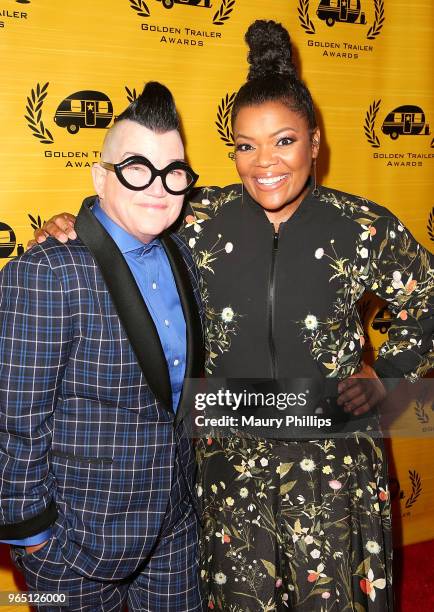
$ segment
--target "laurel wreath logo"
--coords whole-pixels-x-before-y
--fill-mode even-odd
[[[373,25],[369,29],[367,35],[367,39],[373,40],[379,35],[383,26],[385,20],[384,11],[384,0],[374,0],[375,15]]]
[[[215,25],[224,25],[225,21],[229,19],[230,15],[232,12],[235,4],[235,0],[222,0],[220,7],[213,17],[212,23]]]
[[[217,120],[215,123],[218,132],[222,141],[229,147],[233,147],[234,143],[233,134],[230,126],[229,117],[236,94],[235,92],[231,94],[227,93],[225,97],[223,97],[218,107],[217,116]]]
[[[419,399],[414,403],[416,404],[414,408],[416,416],[420,424],[427,424],[429,421],[429,417],[427,413],[425,412],[424,408],[425,400],[421,400]]]
[[[309,0],[299,0],[299,5],[298,10],[299,20],[303,29],[304,29],[307,34],[314,34],[316,33],[314,24],[311,20],[309,14]]]
[[[26,113],[25,118],[28,122],[28,126],[32,131],[34,137],[38,138],[41,144],[53,144],[54,139],[50,131],[45,126],[42,120],[42,107],[47,94],[49,81],[42,86],[38,83],[35,89],[31,89],[31,94],[27,98]]]
[[[28,213],[28,216],[31,222],[31,225],[32,229],[36,230],[42,228],[42,227],[45,222],[41,218],[39,214],[37,218],[36,218],[32,216],[32,215]]]
[[[434,207],[433,207],[429,215],[427,226],[428,235],[429,235],[431,241],[434,241]]]
[[[366,114],[365,119],[364,128],[365,134],[370,145],[374,148],[380,147],[380,142],[375,132],[375,123],[376,117],[380,108],[381,99],[373,102],[370,106]]]
[[[128,101],[130,104],[136,100],[138,96],[137,95],[136,89],[134,87],[131,91],[127,86],[125,86],[126,94],[127,92],[127,97]]]
[[[148,7],[144,1],[145,0],[129,0],[130,5],[133,10],[135,11],[138,16],[144,17],[148,17],[150,16],[150,12]]]
[[[417,500],[420,495],[422,491],[422,487],[420,475],[415,471],[409,470],[410,479],[412,486],[412,492],[410,496],[405,503],[405,507],[408,508],[412,507]]]

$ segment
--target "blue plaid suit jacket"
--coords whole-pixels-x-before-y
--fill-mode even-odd
[[[104,580],[120,579],[131,574],[150,553],[157,539],[168,503],[176,452],[189,486],[194,484],[194,459],[191,442],[183,433],[183,423],[174,426],[174,415],[147,380],[144,371],[162,362],[162,349],[143,301],[145,334],[141,368],[118,312],[118,306],[104,279],[110,275],[119,281],[121,293],[128,297],[137,287],[124,278],[123,257],[87,207],[84,220],[89,242],[98,234],[100,252],[108,252],[112,260],[97,263],[89,248],[79,239],[64,245],[50,239],[9,263],[0,274],[0,538],[9,539],[33,535],[52,523],[66,562],[83,575]],[[187,376],[199,375],[188,356],[200,354],[202,339],[198,335],[199,277],[188,249],[177,236],[162,240],[172,266],[187,323]],[[161,370],[161,380],[168,380],[168,373]]]

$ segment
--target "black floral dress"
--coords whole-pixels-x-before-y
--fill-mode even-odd
[[[317,197],[309,193],[293,216],[276,233],[257,204],[233,185],[224,189],[207,188],[191,202],[182,232],[204,277],[203,296],[207,315],[208,375],[241,379],[308,377],[314,379],[342,379],[357,371],[365,339],[355,302],[368,289],[387,300],[396,316],[374,366],[380,377],[422,376],[433,365],[433,268],[430,256],[389,211],[367,200],[322,187]],[[278,440],[239,435],[199,439],[197,449],[199,471],[197,488],[203,519],[201,572],[209,608],[228,612],[319,611],[389,612],[393,610],[391,521],[386,459],[381,437],[365,431],[344,437],[298,440]],[[375,415],[371,418],[377,430]]]

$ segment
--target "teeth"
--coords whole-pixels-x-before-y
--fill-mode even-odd
[[[269,185],[275,184],[285,178],[286,178],[286,175],[281,175],[281,176],[266,178],[257,178],[257,180],[260,184]]]

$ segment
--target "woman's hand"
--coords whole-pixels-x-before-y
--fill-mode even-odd
[[[338,396],[337,401],[338,405],[343,406],[346,413],[352,412],[356,417],[367,412],[384,400],[387,394],[386,390],[373,368],[362,361],[362,366],[359,371],[338,384]]]
[[[66,212],[61,214],[53,216],[46,222],[44,224],[42,228],[35,230],[34,235],[34,240],[28,243],[27,248],[28,248],[34,244],[44,242],[48,236],[52,236],[62,243],[65,243],[69,240],[75,240],[77,237],[74,227],[76,216]]]

